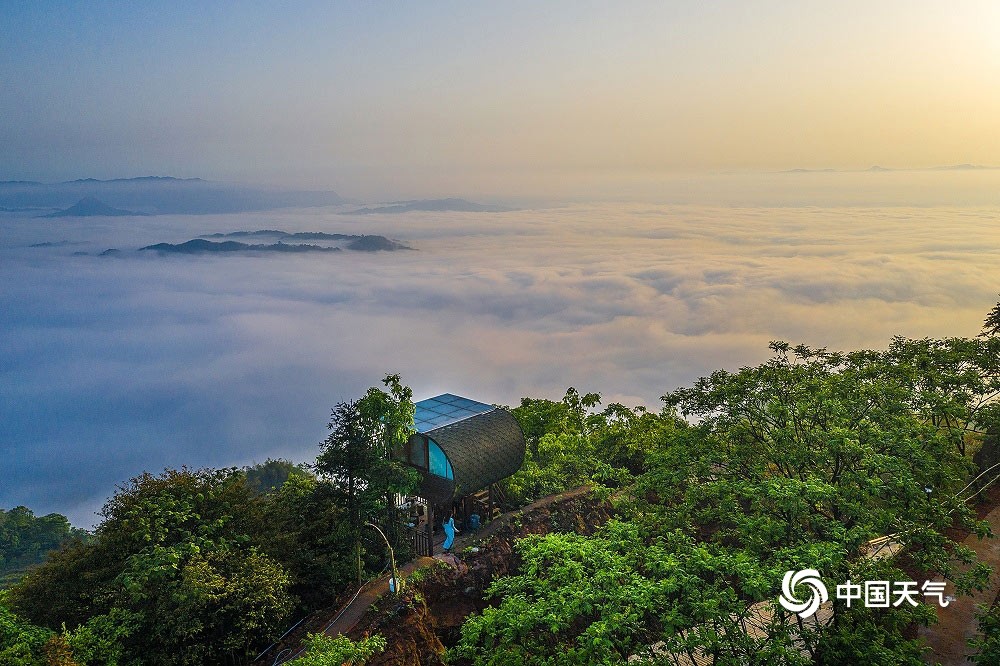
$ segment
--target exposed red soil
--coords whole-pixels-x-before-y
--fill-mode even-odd
[[[994,570],[987,589],[969,596],[964,596],[952,602],[946,607],[937,609],[938,623],[927,627],[921,627],[919,633],[930,649],[925,658],[926,662],[946,666],[968,666],[968,656],[973,652],[967,641],[979,631],[975,616],[978,606],[993,606],[1000,594],[1000,539],[982,539],[966,531],[949,535],[975,551],[979,560],[989,565]],[[978,517],[988,521],[994,534],[1000,536],[1000,487],[994,486],[982,494],[982,500],[976,507]]]
[[[349,634],[353,639],[377,633],[386,637],[388,645],[386,652],[370,661],[371,666],[410,666],[443,664],[444,648],[457,642],[461,626],[468,615],[479,612],[489,604],[484,599],[484,592],[494,578],[513,572],[520,565],[514,546],[516,540],[530,534],[545,534],[553,532],[575,532],[590,535],[612,517],[611,503],[602,496],[598,497],[588,486],[541,500],[523,509],[500,517],[475,535],[464,535],[456,544],[457,564],[437,557],[434,565],[423,568],[418,576],[419,582],[414,583],[402,599],[383,598]]]

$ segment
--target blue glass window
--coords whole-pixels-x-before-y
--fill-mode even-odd
[[[439,476],[449,479],[454,479],[452,467],[446,456],[439,446],[432,440],[428,438],[429,466],[430,473]]]

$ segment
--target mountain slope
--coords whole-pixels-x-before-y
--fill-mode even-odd
[[[85,197],[73,205],[66,209],[38,217],[45,218],[70,217],[121,216],[143,216],[148,214],[115,208],[93,197]]]
[[[152,214],[206,214],[244,212],[284,208],[338,205],[345,202],[335,191],[301,191],[192,179],[181,179],[163,176],[149,176],[138,178],[106,180],[86,179],[57,183],[0,181],[0,209],[40,209],[67,208],[84,198],[98,199],[110,207]]]

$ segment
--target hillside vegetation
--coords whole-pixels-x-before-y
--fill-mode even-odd
[[[0,587],[8,586],[16,581],[30,566],[42,562],[50,551],[57,549],[75,539],[84,539],[88,536],[85,531],[72,527],[66,517],[59,514],[50,514],[43,516],[35,516],[31,510],[23,506],[19,506],[7,511],[0,509]]]

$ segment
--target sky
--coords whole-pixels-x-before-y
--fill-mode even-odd
[[[84,177],[111,178],[153,174],[326,188],[363,200],[452,195],[499,199],[585,197],[599,184],[663,174],[820,168],[863,169],[876,164],[900,169],[962,163],[1000,165],[1000,5],[990,0],[931,2],[926,0],[818,2],[477,2],[394,3],[386,2],[213,3],[65,2],[43,1],[0,5],[0,146],[0,179],[58,180]]]

